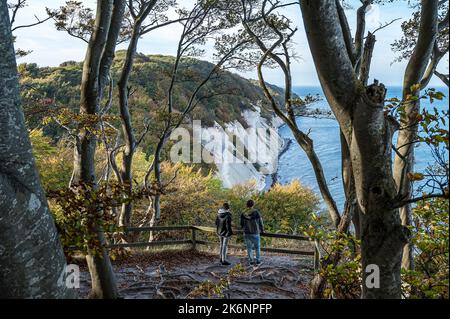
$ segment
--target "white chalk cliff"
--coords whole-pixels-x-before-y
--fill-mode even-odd
[[[223,127],[216,122],[214,127],[202,128],[201,142],[204,149],[210,156],[217,168],[217,173],[221,180],[224,187],[228,188],[253,180],[255,181],[258,189],[263,190],[266,186],[266,180],[267,176],[276,172],[278,167],[278,156],[283,144],[283,140],[278,134],[278,127],[282,124],[282,120],[275,116],[268,120],[261,116],[261,107],[257,105],[253,105],[251,109],[244,110],[242,114],[247,129],[237,120],[227,123]],[[205,160],[205,153],[202,158]]]

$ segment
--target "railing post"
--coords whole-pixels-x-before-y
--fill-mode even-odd
[[[195,251],[196,247],[196,230],[195,226],[192,226],[192,249],[194,249]]]

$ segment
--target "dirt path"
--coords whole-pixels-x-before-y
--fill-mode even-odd
[[[230,266],[222,266],[215,255],[189,250],[158,253],[146,253],[134,254],[113,263],[121,297],[128,299],[170,298],[208,298],[208,290],[211,298],[262,299],[302,299],[308,297],[309,282],[312,278],[312,258],[296,257],[283,255],[267,254],[263,256],[261,265],[257,267],[247,265],[245,257],[241,255],[229,256]],[[81,267],[80,297],[87,297],[90,285],[90,279],[86,267]],[[218,290],[220,295],[216,295],[212,292]]]

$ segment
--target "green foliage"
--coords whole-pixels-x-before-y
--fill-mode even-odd
[[[74,113],[78,112],[80,96],[79,86],[81,81],[82,64],[69,61],[57,67],[44,67],[40,68],[35,64],[20,64],[18,68],[21,79],[21,92],[28,126],[32,129],[40,126],[44,117],[58,104],[57,109],[64,107]],[[192,113],[192,120],[201,119],[204,125],[212,125],[216,121],[221,124],[239,119],[243,123],[241,112],[243,108],[253,109],[253,105],[259,101],[265,101],[263,92],[255,82],[223,70],[219,77],[215,77],[198,93],[200,101]],[[155,118],[167,102],[166,95],[173,69],[174,57],[169,56],[137,54],[130,80],[131,93],[130,102],[133,121],[133,126],[138,130],[142,125],[143,117]],[[182,58],[178,73],[174,91],[174,105],[175,111],[182,111],[187,104],[193,90],[213,67],[211,63],[191,58]],[[112,70],[114,84],[118,81],[119,73],[124,62],[126,51],[117,51]],[[44,129],[44,133],[56,139],[63,131],[55,125],[47,125]],[[114,98],[112,115],[118,115],[118,99]],[[276,96],[282,97],[282,89],[272,86]],[[151,145],[153,140],[151,133],[144,144]],[[269,117],[269,112],[263,109],[263,115]]]
[[[75,252],[87,253],[88,249],[92,252],[97,252],[100,247],[95,229],[97,227],[107,232],[117,231],[115,209],[124,203],[131,201],[138,201],[147,196],[143,190],[136,186],[130,193],[125,185],[119,185],[113,177],[107,184],[102,182],[97,189],[87,185],[69,189],[68,186],[73,168],[73,150],[71,144],[66,146],[62,140],[55,144],[50,137],[44,136],[42,130],[35,129],[30,132],[30,137],[42,185],[47,193],[50,208],[53,213],[64,251],[69,258]],[[141,179],[150,163],[145,159],[145,155],[142,151],[138,150],[135,155],[133,166],[135,177]],[[96,157],[100,159],[105,157],[105,149],[99,146]],[[100,172],[105,164],[98,160],[96,169]]]
[[[411,228],[413,235],[412,239],[415,249],[415,270],[405,271],[402,272],[402,278],[404,283],[403,288],[404,294],[410,298],[418,298],[422,299],[427,298],[449,298],[449,203],[448,199],[433,199],[421,202],[413,209],[413,225]]]
[[[151,195],[150,192],[144,189],[134,189],[130,191],[126,185],[115,182],[109,182],[96,185],[82,184],[62,189],[48,191],[47,195],[51,202],[52,211],[55,217],[56,224],[65,253],[70,257],[72,252],[76,251],[80,251],[84,253],[95,254],[100,253],[104,243],[100,241],[98,234],[100,230],[111,234],[118,231],[116,208],[125,203],[129,203]]]
[[[33,129],[42,127],[42,122],[47,115],[51,112],[59,111],[59,108],[64,108],[74,113],[78,111],[80,96],[80,91],[79,86],[81,81],[82,63],[64,63],[59,67],[48,67],[38,68],[35,63],[27,64],[19,64],[18,69],[20,77],[21,93],[25,117],[28,128]],[[48,123],[43,126],[44,134],[56,139],[63,133],[63,129],[58,125],[54,123]],[[58,104],[58,110],[55,110],[55,104]]]
[[[248,199],[252,198],[263,216],[266,232],[289,233],[299,233],[303,225],[309,225],[314,222],[311,217],[313,212],[318,211],[319,200],[312,190],[304,187],[297,180],[288,185],[275,185],[270,192],[261,193],[257,191],[254,182],[238,185],[230,189],[224,189],[219,179],[211,173],[206,174],[199,169],[181,164],[172,164],[166,162],[162,164],[162,177],[163,184],[173,179],[170,185],[173,191],[167,192],[161,198],[161,225],[192,225],[213,226],[216,218],[218,209],[226,202],[230,203],[234,228],[240,229],[240,214],[248,210],[245,206]],[[149,201],[139,201],[135,206],[135,211],[133,217],[135,225],[144,218],[144,214]]]
[[[355,299],[360,297],[361,291],[360,292],[362,274],[360,248],[360,241],[356,240],[352,234],[339,233],[336,229],[329,227],[322,216],[312,215],[313,223],[307,227],[303,227],[303,234],[313,239],[319,247],[322,257],[320,261],[320,265],[319,274],[327,281],[327,286],[324,292],[324,297],[328,298],[331,297],[341,299]],[[336,257],[339,257],[339,262],[334,262]]]
[[[61,6],[57,9],[46,8],[47,15],[53,19],[55,26],[58,31],[66,31],[69,35],[84,41],[84,42],[88,42],[95,26],[95,12],[90,8],[84,6],[82,1],[66,1],[64,6]],[[128,22],[130,18],[129,13],[127,12],[120,30],[118,42],[123,42],[130,38],[131,26]]]
[[[80,95],[79,87],[81,80],[82,67],[81,63],[64,63],[57,67],[45,67],[39,68],[35,63],[27,64],[25,63],[18,66],[20,78],[20,82],[22,86],[22,97],[27,105],[33,101],[37,101],[43,98],[51,98],[57,100],[61,105],[74,106],[78,104]]]
[[[35,157],[38,170],[40,174],[41,183],[45,190],[66,188],[69,183],[73,165],[73,150],[65,147],[64,145],[64,141],[61,141],[56,144],[48,137],[44,135],[42,130],[37,129],[30,132],[30,137],[32,145],[34,157]]]
[[[403,21],[401,27],[403,32],[403,36],[391,45],[393,50],[400,55],[393,62],[400,62],[409,59],[411,56],[417,43],[419,33],[421,16],[421,3],[414,5],[415,11],[410,19]],[[449,41],[449,32],[448,23],[443,22],[445,19],[446,14],[448,14],[449,6],[447,1],[440,1],[439,6],[438,21],[445,26],[439,30],[436,41],[439,50],[443,52],[448,51]]]
[[[412,112],[408,109],[417,102],[424,100],[428,100],[432,105],[437,101],[442,101],[445,96],[443,93],[433,88],[427,89],[422,95],[420,91],[422,85],[416,84],[410,87],[411,94],[407,95],[404,101],[397,98],[393,98],[389,100],[385,107],[385,115],[390,116],[399,121],[399,130],[408,130],[412,127],[418,126],[418,137],[411,143],[422,143],[429,146],[432,150],[436,164],[425,172],[411,172],[407,174],[408,179],[412,182],[425,180],[425,183],[437,185],[448,198],[448,158],[443,154],[448,153],[449,147],[449,133],[448,126],[449,112],[448,108],[441,109],[437,107],[429,108],[416,112]],[[440,181],[436,178],[440,175]]]
[[[121,199],[120,192],[112,202],[113,196],[106,191],[106,187],[101,187],[98,191],[86,184],[85,186],[73,189],[67,188],[48,192],[48,196],[51,201],[51,208],[55,219],[56,225],[61,241],[66,256],[70,258],[74,252],[80,251],[84,253],[100,253],[102,244],[99,240],[97,233],[98,228],[106,231],[116,231],[115,213],[110,209],[117,206],[116,200]],[[101,203],[102,207],[96,206]],[[120,188],[113,188],[117,190]]]
[[[332,297],[340,299],[356,299],[360,297],[361,277],[362,272],[361,265],[361,256],[359,255],[351,259],[350,256],[348,256],[341,262],[338,265],[334,266],[330,264],[320,270],[320,274],[326,278],[331,286],[324,291],[325,297]],[[348,250],[344,250],[346,255],[351,255]]]
[[[429,111],[423,110],[421,114],[418,117],[419,124],[421,128],[419,137],[419,141],[440,148],[438,147],[444,146],[448,151],[449,147],[449,136],[448,123],[449,113],[448,109],[446,110],[438,110],[437,108],[433,108],[433,110]]]
[[[255,206],[261,213],[263,217],[265,227],[265,231],[270,232],[295,234],[300,232],[303,226],[309,225],[313,222],[311,218],[313,212],[319,211],[319,199],[312,190],[301,185],[299,181],[296,180],[287,185],[275,184],[269,192],[257,192],[254,182],[238,185],[227,191],[226,197],[231,205],[234,214],[233,215],[234,222],[239,225],[240,214],[247,211],[246,205],[247,199],[253,199],[255,202]]]
[[[161,164],[162,176],[162,184],[167,183],[175,177],[170,186],[174,191],[167,192],[161,198],[161,224],[166,225],[213,225],[216,216],[216,212],[225,198],[225,192],[222,187],[220,180],[211,173],[204,175],[201,170],[191,166],[187,166],[180,164],[172,164],[165,162]],[[142,219],[148,202],[144,201],[138,204],[133,217],[136,223]]]

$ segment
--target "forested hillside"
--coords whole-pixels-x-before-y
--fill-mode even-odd
[[[35,64],[19,64],[19,68],[26,119],[28,124],[31,129],[41,126],[42,119],[48,115],[48,110],[54,110],[64,106],[75,111],[79,105],[80,95],[79,85],[81,81],[82,67],[82,62],[68,61],[57,67],[40,67]],[[254,110],[254,104],[266,103],[262,89],[255,82],[227,71],[223,71],[205,85],[199,94],[200,101],[191,114],[190,119],[201,120],[203,126],[213,126],[215,121],[221,124],[232,122],[237,120],[246,127],[246,123],[242,116],[242,111],[247,109]],[[141,127],[144,118],[154,118],[167,102],[166,94],[173,69],[174,57],[169,56],[137,54],[134,67],[130,79],[130,108],[135,127]],[[181,63],[177,83],[175,87],[175,109],[181,111],[186,105],[192,91],[214,66],[212,63],[192,58],[184,58]],[[117,83],[120,70],[124,62],[125,51],[117,51],[115,59],[111,70],[114,83]],[[284,90],[271,84],[271,89],[280,100]],[[55,137],[57,125],[52,125],[52,130],[47,127],[43,128],[46,134]],[[112,114],[118,115],[117,98],[113,100]],[[262,115],[268,117],[273,114],[267,108],[263,108]]]

